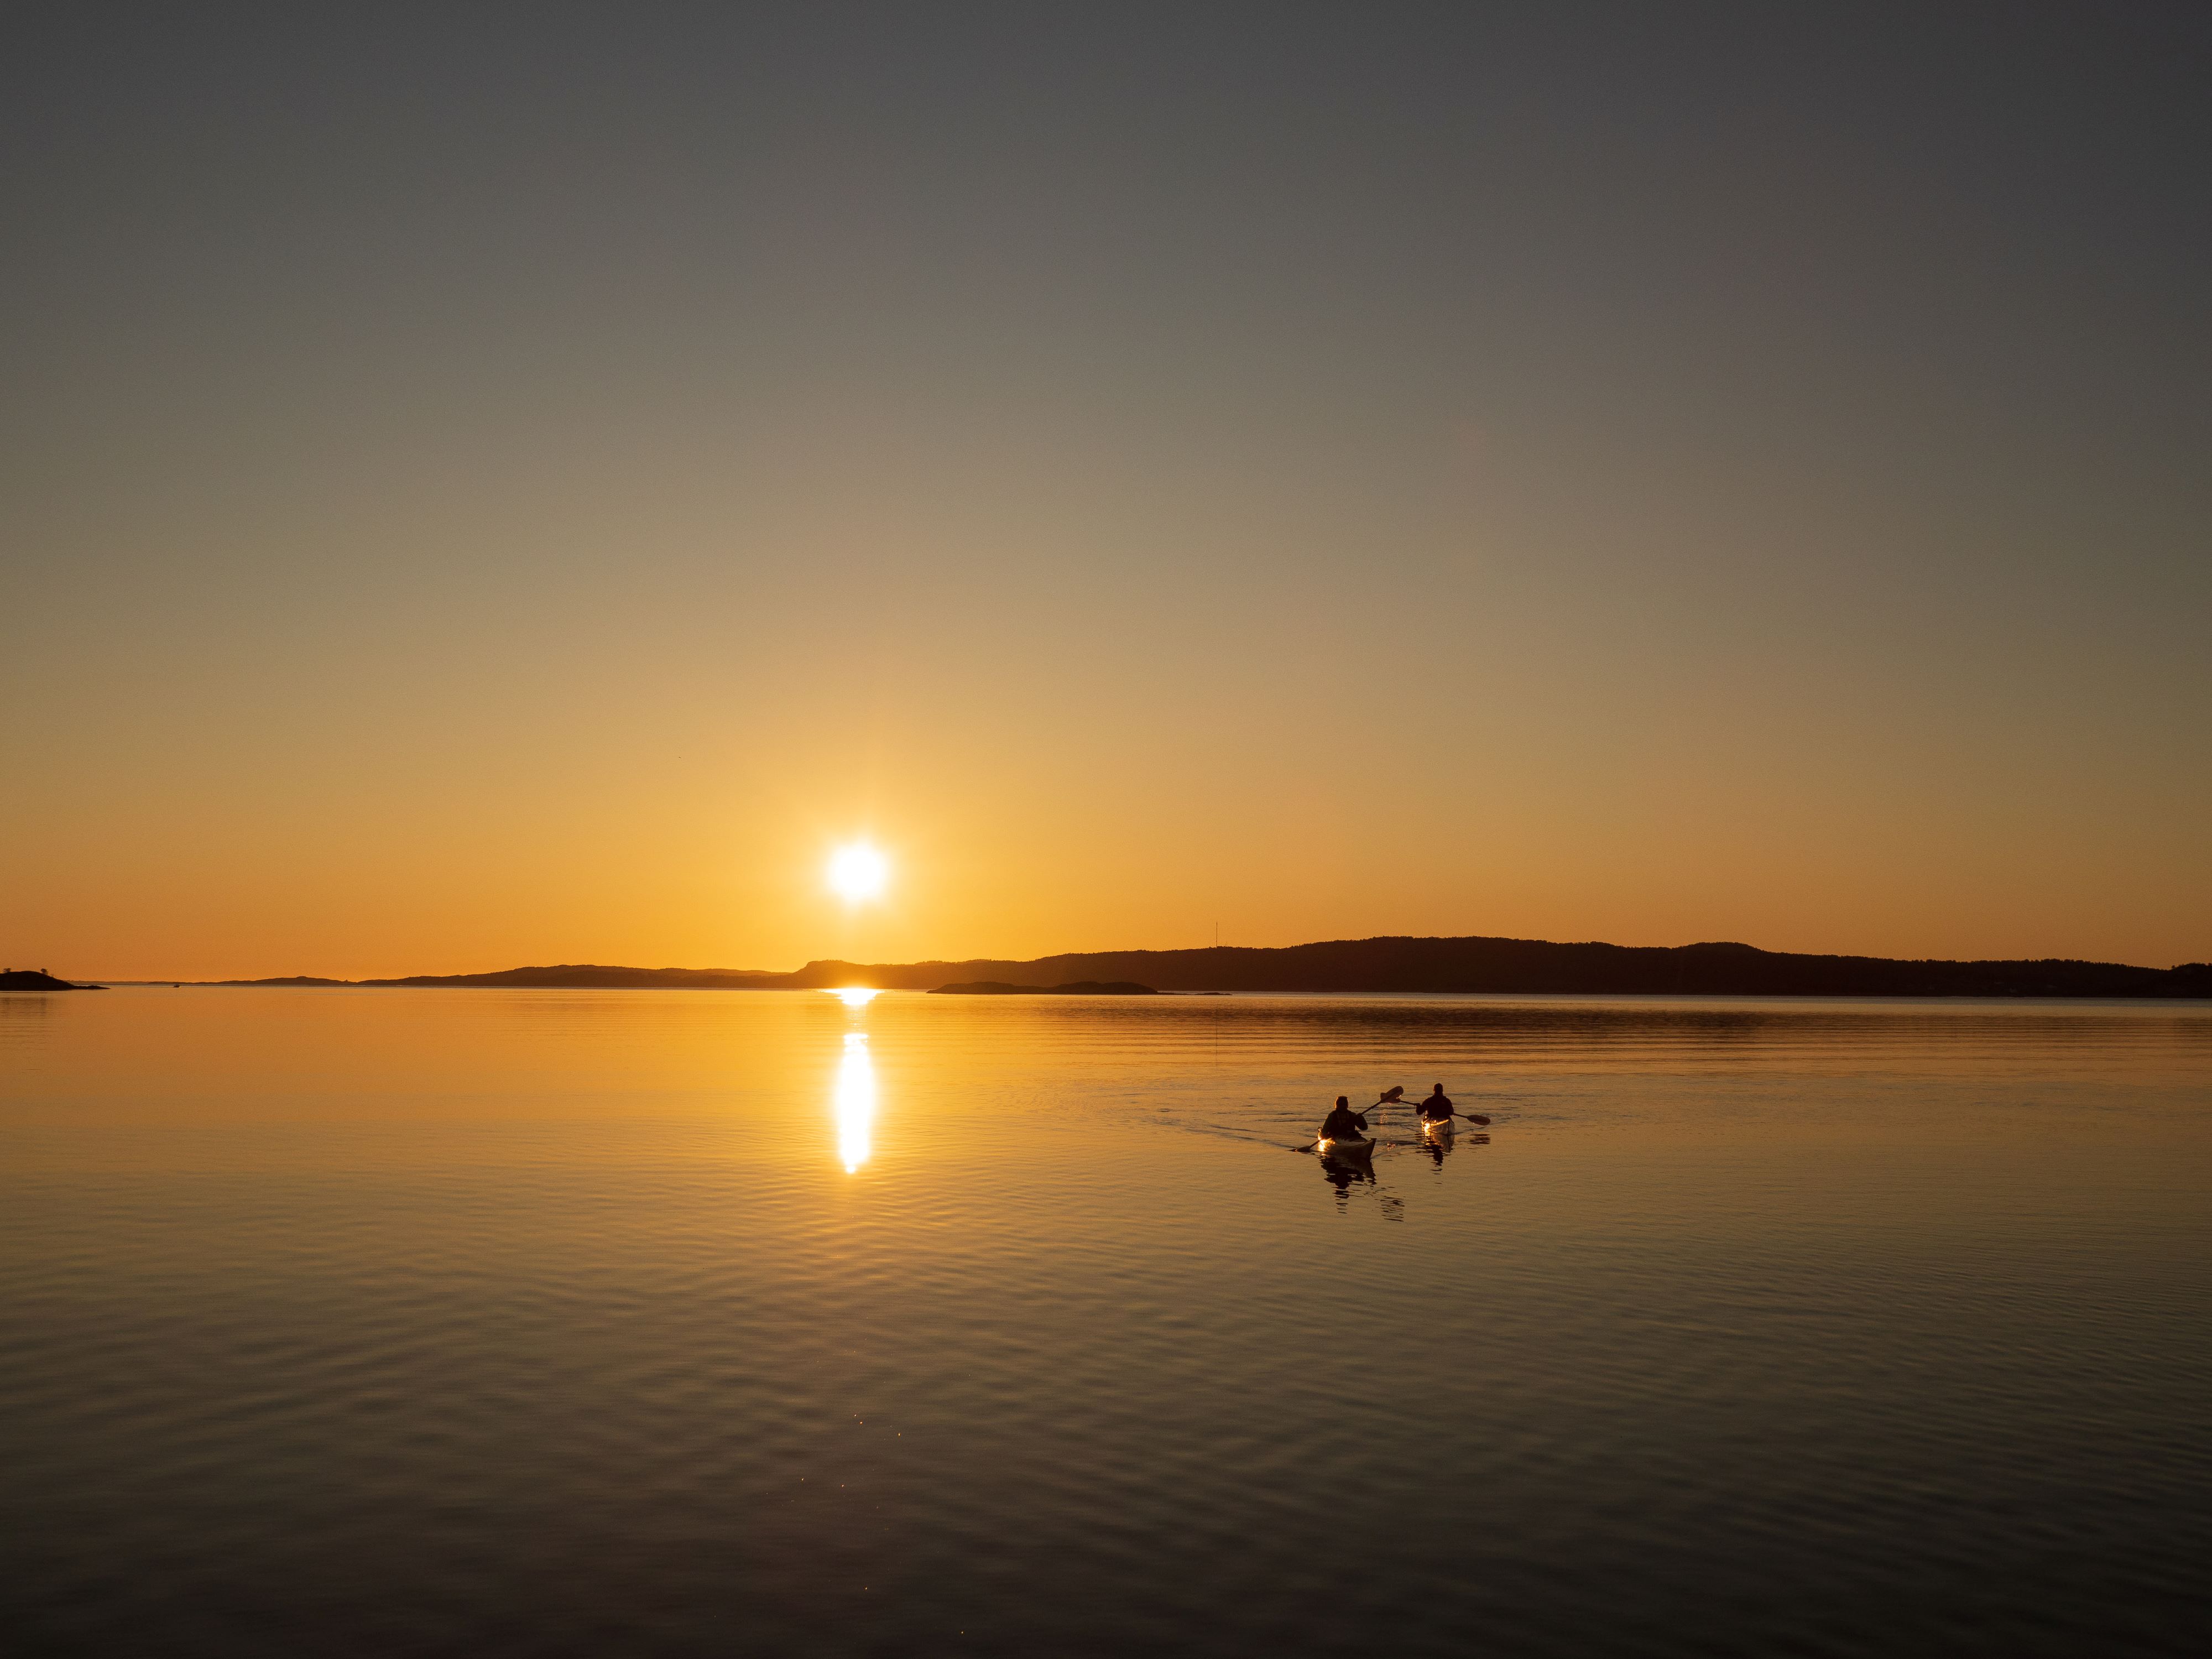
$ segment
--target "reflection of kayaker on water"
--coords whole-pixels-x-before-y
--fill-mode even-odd
[[[1328,1115],[1320,1131],[1320,1138],[1324,1140],[1347,1140],[1364,1138],[1370,1127],[1364,1114],[1349,1109],[1348,1097],[1339,1096],[1334,1108]]]

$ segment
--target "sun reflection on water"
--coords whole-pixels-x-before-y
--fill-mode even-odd
[[[856,1171],[871,1157],[873,1120],[876,1108],[876,1079],[866,1033],[847,1033],[836,1082],[834,1107],[838,1133],[840,1156],[848,1173]]]
[[[879,994],[878,988],[863,987],[848,987],[836,989],[833,993],[849,1008],[864,1007]]]

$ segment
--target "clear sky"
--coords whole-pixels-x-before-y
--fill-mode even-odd
[[[0,964],[119,976],[471,970],[553,960],[777,968],[825,955],[890,959],[1423,933],[1943,956],[2077,955],[2163,965],[2212,952],[2212,11],[2113,6],[959,6],[12,9],[0,62]],[[884,902],[848,912],[821,881],[830,848],[864,834],[893,861]]]

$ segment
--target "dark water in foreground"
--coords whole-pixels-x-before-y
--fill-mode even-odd
[[[2124,1653],[2192,1650],[2212,1602],[2212,1009],[1382,1000],[972,1000],[889,994],[860,1009],[812,994],[187,991],[0,998],[0,1640],[9,1654],[1271,1653]],[[1438,1079],[1496,1124],[1443,1152],[1386,1147],[1368,1184],[1291,1151],[1334,1093]]]

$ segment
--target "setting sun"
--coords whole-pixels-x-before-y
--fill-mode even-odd
[[[856,843],[839,848],[830,858],[827,872],[828,884],[848,902],[856,902],[879,896],[886,884],[889,866],[883,854],[866,843]]]

